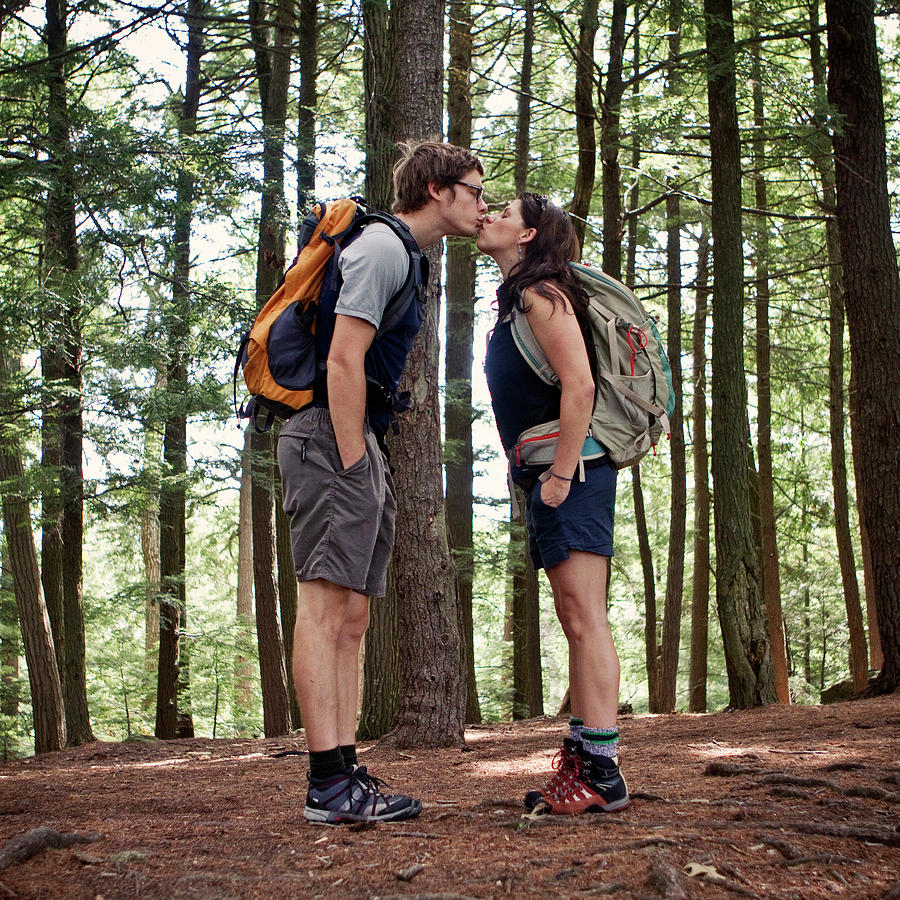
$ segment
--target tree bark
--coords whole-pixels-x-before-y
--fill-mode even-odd
[[[25,490],[25,477],[17,422],[12,422],[11,427],[0,422],[0,478],[4,529],[30,684],[36,754],[62,749],[66,743],[66,726],[62,690],[48,614],[44,603],[38,562],[32,530],[30,505]],[[4,354],[0,351],[0,384],[8,381],[9,367]]]
[[[366,197],[378,209],[390,209],[392,200],[392,167],[396,158],[395,129],[397,74],[395,45],[396,27],[391,24],[392,11],[386,0],[367,0],[362,6],[365,33],[364,60],[366,155]],[[364,652],[364,680],[361,715],[357,731],[358,740],[380,738],[388,732],[394,723],[397,698],[400,691],[397,651],[398,615],[393,573],[389,572],[386,596],[370,604],[370,623],[366,632]]]
[[[758,478],[763,589],[776,692],[779,703],[790,703],[784,622],[782,608],[778,550],[775,517],[773,464],[771,438],[771,341],[769,323],[769,222],[763,215],[759,216],[755,233],[756,251],[756,355],[758,412],[757,417]],[[768,210],[768,192],[764,174],[766,170],[765,119],[759,43],[751,45],[755,137],[751,143],[755,171],[753,177],[756,206],[763,213]]]
[[[257,303],[261,306],[276,290],[285,267],[285,239],[288,217],[284,191],[284,146],[295,7],[295,0],[279,0],[273,9],[274,21],[267,19],[268,8],[259,0],[250,0],[249,15],[253,39],[263,126],[263,176],[256,278]],[[274,480],[274,443],[272,432],[254,433],[251,438],[252,472],[252,521],[257,634],[264,716],[264,732],[267,737],[289,733],[291,724],[283,641],[278,614],[279,603],[276,576],[276,547],[275,504],[278,493]]]
[[[621,190],[621,168],[619,163],[620,125],[620,108],[624,90],[623,71],[626,15],[628,6],[627,0],[613,0],[609,54],[605,87],[601,97],[601,134],[600,147],[603,193],[603,270],[617,279],[621,279],[622,244],[623,236],[623,216]]]
[[[239,501],[237,594],[236,599],[236,617],[241,643],[252,634],[255,624],[253,612],[253,573],[252,518],[251,436],[252,424],[248,424],[244,434]],[[244,654],[239,650],[234,662],[235,681],[234,700],[236,725],[239,733],[243,732],[247,711],[250,707],[253,695],[252,680],[252,668]]]
[[[163,441],[163,477],[160,494],[160,619],[156,722],[156,736],[162,739],[194,736],[189,696],[189,671],[182,641],[186,625],[186,536],[188,387],[188,349],[192,319],[191,276],[191,235],[194,201],[194,178],[188,166],[183,166],[177,179],[175,216],[172,245],[174,257],[171,304],[163,313],[163,323],[168,342],[165,378],[167,392],[173,400],[165,422]],[[201,89],[201,61],[203,53],[203,21],[206,0],[191,0],[188,9],[188,36],[184,98],[179,117],[179,139],[182,144],[195,134]]]
[[[524,10],[525,16],[522,40],[522,59],[517,108],[516,137],[514,164],[514,184],[517,195],[527,189],[530,158],[531,103],[534,38],[534,0],[524,0]],[[471,69],[471,46],[469,52],[469,66]],[[453,142],[452,129],[449,138]],[[471,117],[471,100],[469,104]],[[589,85],[589,92],[593,88]]]
[[[747,393],[743,357],[743,256],[741,226],[740,147],[735,92],[734,32],[731,0],[704,0],[708,56],[708,85],[712,187],[712,230],[714,254],[712,369],[712,468],[714,488],[716,551],[716,597],[723,637],[731,706],[742,709],[775,701],[770,648],[761,604],[759,563],[752,531],[748,456]]]
[[[684,583],[684,557],[686,538],[687,495],[686,474],[686,454],[681,406],[682,388],[681,337],[681,210],[679,193],[672,191],[666,198],[667,260],[667,354],[671,368],[676,405],[670,424],[671,489],[669,539],[661,650],[660,683],[660,712],[669,713],[675,710]],[[675,0],[669,8],[669,54],[668,93],[674,99],[678,97],[681,81],[676,62],[680,54],[681,0]]]
[[[654,569],[649,537],[639,464],[631,467],[633,501],[644,587],[644,640],[647,675],[649,710],[656,712],[661,706],[660,687],[661,665],[657,626],[656,593]]]
[[[511,614],[509,618],[513,648],[513,678],[512,719],[532,718],[543,714],[543,695],[540,633],[539,585],[528,548],[528,539],[525,527],[524,497],[519,493],[520,510],[518,518],[510,520],[511,533],[509,561],[511,572]]]
[[[49,302],[42,349],[45,380],[57,381],[48,388],[52,401],[46,411],[52,460],[59,463],[59,497],[53,499],[52,546],[48,546],[54,614],[62,647],[57,653],[66,714],[68,744],[77,745],[94,740],[87,702],[84,623],[83,616],[83,460],[82,367],[82,311],[78,293],[71,281],[78,264],[75,210],[74,166],[70,138],[66,67],[67,29],[65,0],[47,0],[45,39],[48,57],[47,153],[51,178],[44,219],[44,247],[47,270],[46,287],[55,298]]]
[[[398,35],[396,20],[396,3],[391,7],[387,0],[366,0],[362,4],[365,43],[363,68],[365,97],[366,161],[366,194],[370,203],[380,209],[389,209],[392,201],[392,168],[397,156],[395,142],[398,137],[396,121],[397,117],[398,66],[396,42]]]
[[[579,37],[575,55],[575,104],[576,132],[578,144],[578,157],[573,196],[570,212],[580,245],[584,244],[586,221],[589,215],[594,186],[597,147],[595,130],[596,114],[594,103],[595,76],[594,43],[599,24],[598,17],[598,0],[584,0],[579,25]]]
[[[866,642],[850,525],[845,438],[844,341],[845,322],[839,235],[837,221],[830,216],[825,223],[825,236],[828,260],[829,322],[829,416],[836,541],[847,617],[850,646],[849,660],[851,677],[856,691],[862,691],[868,683],[868,666]],[[829,212],[836,209],[834,161],[828,150],[829,142],[824,114],[818,112],[814,119],[818,129],[812,155],[821,182],[822,204]],[[820,88],[826,88],[827,77],[820,39],[818,4],[814,2],[810,5],[810,52],[813,83]]]
[[[707,674],[710,572],[710,499],[708,465],[706,382],[706,327],[707,317],[709,241],[705,227],[702,231],[697,253],[696,298],[692,340],[692,352],[694,364],[694,377],[692,406],[693,438],[694,521],[692,602],[691,611],[691,649],[689,683],[689,712],[704,712],[707,707]]]
[[[431,267],[425,321],[408,358],[403,380],[416,405],[404,415],[402,439],[391,442],[398,500],[395,556],[393,566],[399,617],[398,645],[401,682],[396,723],[388,739],[397,746],[462,746],[466,693],[455,577],[448,549],[441,469],[437,326],[439,315],[440,253],[437,246],[428,251]],[[404,77],[398,81],[397,112],[401,138],[417,140],[441,136],[442,89],[443,0],[393,0],[396,7],[397,60]]]
[[[317,0],[299,0],[298,39],[298,59],[300,74],[297,150],[297,192],[298,216],[302,217],[313,201],[315,192],[316,111],[318,100],[316,78],[318,66],[318,43]]]
[[[445,386],[444,416],[445,432],[446,513],[449,544],[456,568],[460,626],[466,683],[466,722],[481,722],[481,714],[475,674],[472,596],[474,571],[473,522],[473,493],[474,459],[472,424],[476,415],[472,402],[472,375],[474,332],[475,262],[471,239],[450,237],[447,242]],[[448,139],[457,146],[470,147],[472,116],[471,93],[472,17],[470,0],[450,0],[450,67],[448,75]]]
[[[855,424],[860,435],[854,446],[865,449],[858,461],[859,480],[857,490],[868,528],[875,598],[884,664],[873,686],[875,693],[895,692],[900,686],[900,525],[900,446],[896,439],[900,416],[900,280],[891,229],[890,200],[887,185],[884,112],[872,0],[826,0],[828,51],[828,96],[844,122],[832,135],[835,156],[837,211],[851,352],[858,391],[858,409]]]

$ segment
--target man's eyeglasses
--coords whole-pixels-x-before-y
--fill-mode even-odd
[[[475,192],[474,197],[477,204],[481,202],[484,191],[483,186],[477,185],[458,180],[453,183],[458,184],[469,188]]]

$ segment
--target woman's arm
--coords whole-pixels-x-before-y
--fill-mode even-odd
[[[561,392],[560,413],[560,436],[552,470],[558,477],[551,477],[541,486],[541,498],[548,506],[559,506],[568,495],[570,482],[576,471],[593,412],[595,386],[584,341],[579,324],[569,301],[559,292],[559,301],[555,304],[528,288],[524,293],[528,321],[534,335],[560,379]]]

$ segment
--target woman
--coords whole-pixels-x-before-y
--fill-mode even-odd
[[[558,418],[559,434],[552,465],[526,466],[512,453],[511,478],[524,489],[530,552],[535,568],[545,568],[552,589],[556,611],[569,645],[570,732],[554,762],[555,774],[544,788],[526,793],[525,806],[558,815],[620,810],[629,805],[627,786],[618,768],[616,715],[618,706],[619,662],[607,617],[607,592],[617,473],[606,457],[581,463],[593,409],[595,386],[580,322],[588,297],[568,263],[578,258],[579,246],[573,226],[563,210],[534,193],[523,193],[497,215],[487,215],[479,229],[477,247],[496,261],[504,280],[498,291],[498,319],[489,341],[485,369],[503,450],[510,454],[523,430]],[[514,344],[510,319],[523,315],[559,379],[559,386],[549,385],[535,374]]]

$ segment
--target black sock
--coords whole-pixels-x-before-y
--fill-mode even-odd
[[[311,780],[323,780],[342,773],[346,767],[340,747],[322,751],[309,751],[310,776]]]
[[[343,757],[345,767],[348,767],[358,765],[358,761],[355,743],[350,745],[341,745],[339,748]]]

